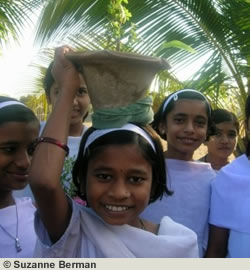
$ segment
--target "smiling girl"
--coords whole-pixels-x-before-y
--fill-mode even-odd
[[[192,161],[194,152],[206,139],[211,119],[211,108],[207,99],[201,92],[191,89],[184,89],[173,93],[164,100],[158,111],[155,115],[153,126],[163,139],[167,140],[167,150],[165,153],[165,164],[167,171],[167,186],[173,192],[173,196],[166,196],[147,207],[141,216],[151,221],[158,223],[164,215],[168,215],[176,221],[190,228],[197,234],[200,256],[203,256],[207,245],[208,231],[208,218],[210,198],[210,182],[215,178],[215,174],[209,164]]]
[[[212,133],[204,144],[207,146],[208,152],[205,156],[199,160],[210,163],[213,169],[217,171],[229,163],[229,157],[235,149],[237,143],[237,139],[239,131],[239,123],[236,117],[233,113],[228,111],[224,109],[217,109],[213,110],[212,119],[212,123],[214,131],[214,135]]]
[[[32,257],[36,239],[33,224],[35,208],[30,198],[14,198],[12,191],[24,189],[28,182],[28,175],[31,161],[31,157],[33,150],[33,143],[38,136],[39,128],[39,123],[33,112],[23,104],[14,99],[4,97],[0,97],[0,240],[0,258],[19,257]]]
[[[79,73],[80,86],[77,92],[73,101],[68,137],[67,144],[70,150],[69,154],[66,158],[64,163],[64,167],[61,176],[61,181],[64,189],[69,196],[74,197],[75,195],[75,187],[72,181],[72,176],[71,172],[78,153],[80,142],[83,135],[86,131],[88,127],[84,122],[88,115],[90,105],[90,101],[87,88],[86,83],[82,75]],[[48,102],[51,106],[53,111],[55,107],[56,102],[61,90],[59,85],[55,81],[52,74],[53,61],[49,66],[46,72],[45,77],[43,82],[46,96]],[[41,124],[40,135],[45,127],[45,122],[42,122]]]
[[[86,84],[84,79],[82,75],[78,73],[79,78],[77,78],[77,81],[80,80],[80,85],[78,89],[72,104],[71,119],[70,118],[69,131],[67,140],[67,144],[69,148],[69,155],[65,158],[64,165],[61,175],[61,181],[63,188],[67,194],[71,197],[75,198],[78,202],[84,204],[84,202],[75,197],[76,195],[76,189],[73,183],[72,178],[72,171],[78,152],[80,144],[81,138],[88,128],[84,122],[88,115],[90,105],[90,101]],[[46,71],[45,78],[44,76],[43,84],[48,104],[51,105],[52,111],[54,110],[58,97],[61,91],[60,87],[55,81],[53,77],[52,72],[53,62],[51,62]],[[25,189],[21,191],[15,192],[15,196],[21,197],[28,196],[35,200],[28,184]],[[46,123],[45,121],[40,123],[40,135],[43,130]]]
[[[152,202],[169,192],[165,185],[165,170],[163,153],[159,139],[151,128],[132,124],[125,124],[120,127],[100,129],[91,128],[84,134],[79,151],[78,157],[73,170],[73,177],[80,197],[87,201],[88,208],[75,203],[66,196],[60,185],[59,179],[65,155],[68,149],[65,143],[67,139],[73,100],[80,83],[78,75],[72,63],[66,59],[65,54],[70,49],[63,47],[56,50],[53,73],[57,82],[61,88],[61,94],[49,119],[35,151],[30,176],[30,183],[36,199],[39,210],[36,217],[35,224],[37,234],[39,239],[35,255],[37,257],[151,257],[195,257],[198,253],[195,233],[187,228],[174,222],[168,217],[163,218],[159,226],[140,218],[139,215],[148,203]],[[53,129],[56,122],[58,129]]]

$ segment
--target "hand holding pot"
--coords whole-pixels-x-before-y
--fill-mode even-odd
[[[66,46],[64,46],[56,48],[55,52],[54,65],[53,63],[52,73],[54,78],[57,85],[60,90],[67,89],[67,91],[77,91],[80,87],[80,80],[78,71],[72,63],[72,62],[67,59],[65,55],[70,52],[74,52],[73,51],[70,47]]]

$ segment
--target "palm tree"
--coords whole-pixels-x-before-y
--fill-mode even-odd
[[[137,32],[140,39],[134,46],[134,50],[146,54],[154,54],[159,47],[166,41],[180,40],[194,48],[197,53],[191,54],[185,51],[169,47],[164,50],[158,51],[157,56],[167,57],[173,66],[174,70],[180,69],[184,64],[189,65],[190,63],[211,52],[209,57],[201,70],[201,74],[206,74],[212,80],[214,85],[219,85],[227,79],[233,78],[237,84],[242,95],[245,99],[246,89],[243,81],[243,77],[248,78],[249,74],[248,68],[250,52],[249,53],[250,40],[249,36],[250,26],[250,18],[249,16],[250,4],[249,0],[189,0],[138,0],[136,1],[129,1],[127,6],[132,12],[132,21],[137,24]],[[108,23],[107,11],[108,1],[98,0],[87,0],[83,1],[79,0],[75,0],[73,5],[70,1],[65,0],[57,1],[48,0],[44,8],[41,16],[37,35],[37,39],[44,43],[57,40],[68,40],[79,45],[80,42],[86,46],[92,48],[96,43],[94,37],[100,37],[100,33],[104,33],[105,27]],[[229,76],[226,75],[223,69],[223,64],[229,69]],[[84,41],[79,41],[79,37],[87,36]],[[205,82],[203,84],[207,85],[209,83]]]
[[[39,0],[0,0],[0,46],[12,39],[17,41],[21,34],[25,23],[31,23],[30,17],[41,5],[45,1]]]
[[[134,51],[148,55],[155,55],[167,58],[171,63],[173,73],[188,66],[202,57],[206,57],[206,61],[196,74],[186,82],[182,81],[183,87],[192,87],[200,90],[209,96],[214,107],[221,106],[230,108],[234,105],[234,110],[240,118],[243,118],[244,105],[247,93],[250,89],[250,15],[250,0],[139,0],[131,1],[125,6],[133,13],[130,21],[137,25],[137,42],[131,47]],[[70,43],[77,47],[92,49],[102,48],[105,43],[105,30],[110,20],[107,15],[108,1],[100,0],[74,0],[73,5],[71,1],[64,0],[56,1],[48,0],[41,15],[37,35],[37,41],[47,45],[59,40]],[[166,46],[162,44],[173,44],[180,41],[190,46],[197,53],[191,53],[173,46]],[[126,22],[124,38],[126,38],[126,31],[132,26]],[[121,4],[121,0],[116,0]]]

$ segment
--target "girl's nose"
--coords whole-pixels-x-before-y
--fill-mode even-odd
[[[21,169],[26,170],[30,167],[31,163],[31,158],[27,151],[27,150],[23,151],[19,151],[19,153],[17,153],[15,161],[16,166]]]
[[[110,187],[109,192],[109,196],[112,197],[117,200],[122,200],[130,197],[130,192],[125,183],[123,183],[123,181],[116,180]]]
[[[222,144],[223,143],[227,143],[229,139],[227,135],[225,134],[223,134],[220,139],[221,139]]]
[[[194,126],[192,121],[187,121],[187,123],[186,123],[184,131],[190,133],[194,132]]]
[[[77,96],[76,96],[73,101],[73,106],[75,105],[79,105],[78,104]]]

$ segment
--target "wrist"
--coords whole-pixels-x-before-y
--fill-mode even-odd
[[[72,97],[73,99],[76,95],[79,88],[79,86],[65,85],[61,87],[60,86],[59,96],[65,96],[69,98]]]

